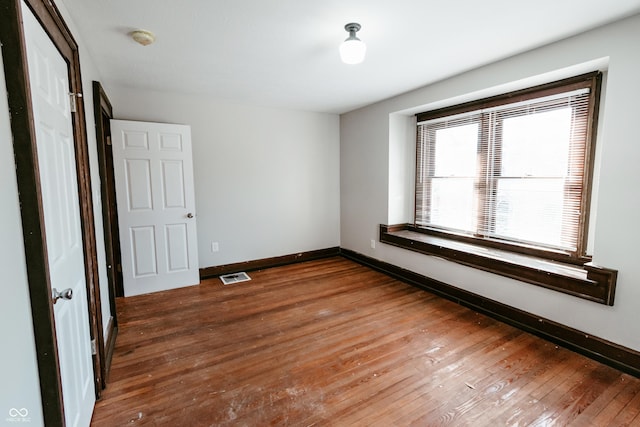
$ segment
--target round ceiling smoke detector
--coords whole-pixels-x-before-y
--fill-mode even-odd
[[[145,30],[136,30],[130,33],[130,34],[134,41],[144,46],[147,46],[155,41],[155,36],[152,32]]]

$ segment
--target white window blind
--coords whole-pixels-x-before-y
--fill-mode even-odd
[[[428,112],[418,115],[415,226],[452,234],[562,252],[582,256],[589,198],[591,138],[594,109],[594,78],[587,78],[577,85],[573,79],[566,87],[560,84],[528,93],[514,101],[490,99],[475,110],[467,105],[432,114]]]

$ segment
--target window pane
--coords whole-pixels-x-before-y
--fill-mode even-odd
[[[564,179],[533,179],[498,179],[497,186],[495,226],[495,232],[496,236],[559,247],[561,247]]]
[[[550,176],[561,177],[566,175],[567,171],[572,112],[570,107],[544,112],[508,118],[503,120],[502,149],[502,176]]]
[[[454,176],[474,176],[476,172],[478,136],[478,123],[471,124],[440,129],[436,131],[435,164],[435,168],[434,175],[439,177]]]
[[[476,206],[474,190],[474,178],[434,178],[431,183],[432,184],[431,203],[431,224],[436,226],[467,231],[474,232],[476,228]]]
[[[477,241],[484,245],[557,259],[567,256],[583,261],[588,208],[584,198],[588,195],[591,170],[589,163],[593,122],[600,81],[600,74],[594,73],[481,100],[417,114],[417,139],[415,203],[415,225],[426,233],[438,235],[451,231],[457,239],[466,234],[462,241]]]

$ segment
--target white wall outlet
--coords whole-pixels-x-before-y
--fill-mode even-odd
[[[371,239],[370,244],[371,248],[374,249],[375,249],[376,243],[375,239]]]
[[[219,243],[217,242],[211,242],[211,252],[218,252],[219,250]]]

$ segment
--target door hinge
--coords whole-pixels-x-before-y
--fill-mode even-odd
[[[70,104],[70,111],[73,113],[77,112],[77,103],[76,99],[78,98],[82,98],[82,93],[75,93],[71,92],[70,94],[69,92]]]
[[[111,136],[107,136],[106,138],[106,142],[107,146],[111,146],[112,145]]]
[[[92,339],[91,342],[91,351],[92,355],[96,355],[97,353],[96,339]]]

